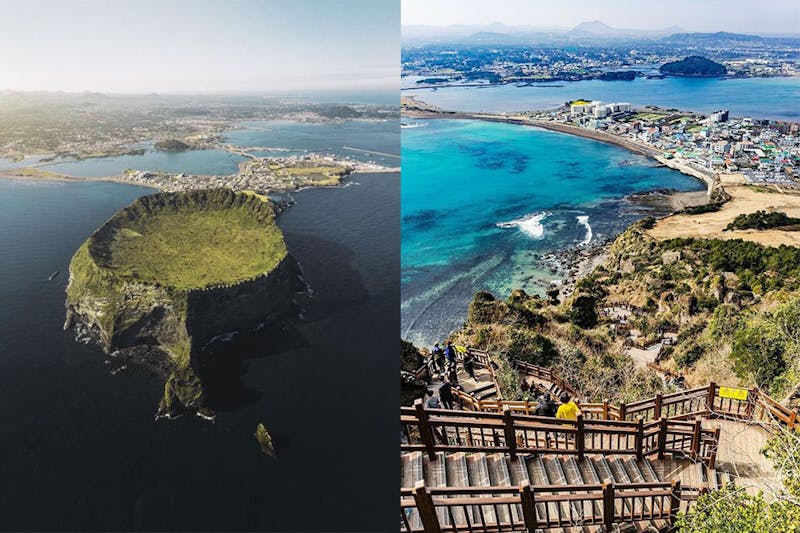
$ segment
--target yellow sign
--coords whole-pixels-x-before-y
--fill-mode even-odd
[[[456,351],[460,352],[461,353],[465,353],[467,350],[467,348],[463,346],[457,345],[455,347]]]
[[[739,388],[727,387],[719,387],[719,396],[722,398],[728,398],[745,401],[748,397],[748,390]]]

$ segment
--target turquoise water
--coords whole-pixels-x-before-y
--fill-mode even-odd
[[[633,221],[649,214],[647,209],[624,200],[625,195],[662,188],[681,190],[703,190],[706,185],[675,171],[655,166],[651,160],[614,146],[556,132],[509,124],[456,120],[421,120],[422,127],[402,129],[403,180],[401,192],[402,336],[419,343],[433,343],[460,326],[474,291],[485,289],[505,298],[515,287],[539,293],[556,277],[540,256],[547,252],[596,242],[618,234]]]
[[[544,83],[526,87],[518,87],[512,84],[486,87],[454,87],[403,91],[404,96],[414,95],[423,101],[449,110],[499,112],[552,109],[569,100],[584,98],[612,102],[627,102],[639,105],[653,105],[708,113],[721,108],[728,108],[734,116],[800,121],[800,78],[776,78],[720,79],[667,78],[650,80],[641,78],[631,81],[602,81],[596,80]]]

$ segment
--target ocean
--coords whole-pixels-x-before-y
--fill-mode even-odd
[[[552,281],[564,278],[562,274],[552,272],[546,253],[597,243],[617,235],[633,221],[655,213],[651,209],[625,200],[629,194],[660,189],[685,191],[704,190],[704,183],[664,167],[645,157],[614,146],[571,135],[525,126],[469,120],[430,119],[414,121],[420,126],[402,129],[403,178],[401,192],[402,263],[401,336],[422,346],[441,340],[463,324],[469,302],[476,291],[487,290],[504,299],[515,288],[542,295]]]
[[[289,250],[297,258],[313,291],[301,318],[252,338],[236,339],[222,350],[236,355],[214,385],[219,415],[213,424],[194,417],[155,421],[154,416],[164,380],[133,364],[124,369],[95,346],[76,342],[71,333],[62,330],[69,258],[85,238],[117,210],[152,190],[115,183],[73,183],[0,180],[0,401],[0,454],[4,458],[0,486],[0,530],[353,530],[388,530],[396,527],[396,419],[385,415],[396,412],[397,395],[385,385],[396,383],[399,282],[399,174],[362,174],[352,176],[345,188],[304,190],[293,195],[297,203],[279,217]],[[263,455],[252,433],[262,421],[274,437],[278,460]],[[393,142],[385,142],[380,151],[399,152],[397,133]]]
[[[243,121],[234,129],[223,132],[223,142],[244,147],[266,147],[270,150],[253,151],[253,155],[267,157],[284,157],[317,153],[331,154],[363,162],[371,162],[390,167],[400,166],[398,142],[399,120],[343,120],[318,123],[307,123],[284,120],[260,121]],[[119,175],[128,169],[147,171],[159,171],[200,175],[229,175],[237,172],[239,163],[248,158],[217,149],[177,151],[163,151],[154,149],[151,141],[134,146],[146,149],[142,155],[126,155],[78,160],[62,159],[42,165],[41,169],[70,176],[93,178]],[[15,163],[0,157],[0,171],[39,164],[42,156],[34,156]]]
[[[567,101],[581,98],[609,102],[626,102],[638,105],[649,105],[708,113],[720,109],[729,109],[732,115],[767,119],[800,121],[800,78],[789,77],[733,79],[667,77],[663,79],[650,79],[638,78],[632,81],[610,81],[590,80],[575,82],[551,82],[519,87],[513,84],[497,85],[482,87],[449,87],[434,89],[419,89],[403,90],[403,96],[416,96],[419,100],[448,110],[478,112],[507,112],[552,109],[562,105]]]

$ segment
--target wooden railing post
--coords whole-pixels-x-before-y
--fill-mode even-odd
[[[749,389],[747,398],[746,417],[749,420],[753,420],[757,397],[758,393],[758,388],[754,387]]]
[[[604,399],[603,404],[603,420],[608,420],[609,414],[609,408],[608,410],[609,405],[609,401],[608,399]]]
[[[431,460],[435,460],[437,456],[436,456],[434,435],[428,419],[428,414],[424,407],[423,403],[421,399],[417,399],[414,403],[421,439]]]
[[[619,407],[619,414],[620,420],[624,421],[626,418],[627,410],[626,405],[625,403],[621,403]]]
[[[653,419],[655,420],[661,418],[662,404],[662,394],[658,393],[655,397],[654,406],[654,414]]]
[[[693,431],[691,445],[691,456],[693,460],[696,460],[699,455],[700,451],[701,439],[701,421],[699,418],[695,420]]]
[[[511,410],[508,405],[503,405],[503,411],[504,429],[506,445],[508,448],[510,457],[513,462],[517,459],[516,444],[516,438],[514,428],[514,423]]]
[[[716,386],[715,382],[711,382],[708,387],[707,408],[709,416],[713,415],[714,407],[714,400],[716,393]]]
[[[614,486],[613,482],[605,482],[602,484],[603,506],[603,526],[605,531],[609,532],[613,531],[613,526],[615,519],[614,492]]]
[[[666,417],[662,417],[660,423],[658,438],[658,459],[663,459],[664,457],[666,446],[666,441],[668,425],[668,421]]]
[[[538,528],[535,504],[535,497],[528,480],[524,480],[520,486],[521,504],[524,523],[529,533],[534,533]]]
[[[426,533],[441,533],[441,529],[430,492],[426,487],[423,480],[419,480],[415,486],[414,497],[423,527]]]
[[[675,519],[680,509],[681,487],[680,480],[675,479],[672,480],[671,493],[669,503],[669,513],[668,522],[670,526],[674,525]]]
[[[709,470],[713,470],[715,468],[715,464],[719,443],[720,431],[721,431],[720,427],[716,427],[714,435],[714,446],[712,447],[709,459],[708,468]]]
[[[578,461],[583,461],[584,457],[585,444],[584,423],[583,415],[577,415],[576,424],[576,446],[578,457]]]
[[[637,459],[643,459],[643,420],[640,416],[637,419],[637,426],[635,440],[635,447]]]

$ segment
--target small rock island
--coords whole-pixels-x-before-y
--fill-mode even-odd
[[[666,63],[660,67],[660,72],[665,75],[689,77],[723,77],[727,75],[727,70],[724,65],[704,57],[700,56],[689,56],[681,60]]]
[[[178,193],[161,193],[140,198],[114,215],[77,250],[70,263],[66,302],[67,312],[65,327],[85,330],[100,343],[106,352],[125,355],[153,363],[168,376],[158,414],[171,417],[188,411],[210,416],[200,372],[204,349],[210,342],[228,333],[253,331],[280,318],[297,314],[294,295],[305,288],[298,265],[288,252],[280,229],[275,222],[276,206],[265,196],[247,192],[234,192],[227,189],[209,189]]]

